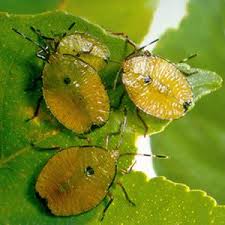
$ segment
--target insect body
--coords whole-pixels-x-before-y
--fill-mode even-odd
[[[110,198],[103,212],[102,219],[103,219],[106,212],[113,200],[113,197],[110,191],[110,187],[115,183],[119,185],[124,193],[126,198],[130,204],[135,205],[130,199],[124,187],[120,182],[116,181],[117,169],[117,164],[119,159],[124,156],[134,155],[151,156],[161,158],[168,158],[163,155],[154,155],[129,153],[122,153],[120,154],[118,150],[118,144],[116,150],[109,150],[108,147],[104,148],[91,146],[77,147],[70,147],[62,150],[56,154],[49,160],[40,173],[37,180],[35,188],[41,197],[46,199],[48,203],[48,207],[54,215],[61,216],[77,215],[89,211],[99,204],[107,196]],[[109,137],[113,135],[119,135],[122,137],[121,133],[124,129],[126,125],[126,116],[122,127],[121,125],[118,132],[107,134],[106,143],[106,147],[108,144]],[[119,145],[121,144],[121,140],[119,140]]]
[[[43,72],[43,93],[46,103],[55,117],[66,127],[78,133],[83,133],[84,131],[88,131],[93,124],[98,125],[103,125],[109,116],[109,100],[100,78],[96,71],[90,66],[84,62],[70,55],[54,54],[50,56],[49,61],[45,66]]]
[[[36,190],[42,198],[47,199],[49,208],[54,215],[63,216],[76,215],[90,210],[98,205],[106,196],[116,174],[116,163],[118,155],[101,148],[91,147],[71,147],[60,152],[51,158],[41,172],[37,180],[36,186]]]
[[[33,41],[28,37],[13,28],[15,32],[39,47],[40,51],[38,51],[37,56],[47,62],[44,67],[42,75],[43,85],[43,92],[44,98],[48,107],[57,120],[67,128],[77,133],[83,133],[89,131],[92,125],[102,125],[108,120],[110,108],[108,95],[97,72],[104,67],[109,56],[109,52],[106,46],[102,44],[94,38],[89,35],[82,33],[77,33],[68,35],[64,33],[61,38],[57,39],[47,37],[41,34],[41,32],[32,27],[32,30],[42,39],[43,45]],[[34,115],[32,118],[36,117],[38,115]],[[68,29],[70,30],[74,24]],[[40,111],[36,109],[35,112]],[[36,107],[39,108],[40,104]]]
[[[80,58],[96,69],[98,71],[104,68],[109,59],[110,53],[107,47],[94,38],[89,35],[85,33],[81,33],[77,32],[76,33],[68,35],[61,39],[58,46],[57,51],[62,54],[66,53],[67,54],[77,55]]]
[[[178,118],[184,115],[188,108],[191,104],[193,100],[193,95],[191,87],[184,75],[178,70],[176,66],[168,61],[157,56],[151,55],[149,52],[145,51],[130,56],[124,61],[123,65],[123,69],[122,80],[125,87],[129,96],[136,106],[140,109],[146,113],[159,118],[169,120]]]
[[[117,172],[117,163],[120,157],[128,155],[136,155],[132,153],[119,154],[119,150],[111,151],[98,147],[88,147],[72,147],[62,150],[51,158],[44,167],[38,177],[35,188],[41,197],[47,200],[48,204],[48,207],[54,215],[61,216],[77,215],[89,211],[99,204],[107,195],[110,199],[105,208],[101,219],[103,219],[106,211],[112,202],[113,198],[109,190],[115,180]],[[120,182],[116,182],[122,189],[127,200],[133,205],[136,205],[129,198],[124,186]],[[166,158],[164,155],[152,155],[155,157]],[[144,156],[152,156],[150,155],[144,154]]]

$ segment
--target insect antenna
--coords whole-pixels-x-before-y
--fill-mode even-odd
[[[128,109],[124,108],[124,119],[120,126],[120,127],[117,133],[118,133],[120,134],[120,138],[117,145],[116,150],[118,150],[122,143],[125,131],[127,124],[127,110]],[[118,159],[125,156],[140,156],[151,157],[163,159],[168,159],[169,157],[165,155],[161,154],[145,154],[139,153],[125,152],[127,153],[123,153],[119,154],[119,158]]]
[[[41,29],[37,29],[32,26],[30,26],[31,31],[35,33],[37,36],[43,38],[41,39],[47,40],[54,41],[54,38],[48,37],[44,35],[43,34],[40,30]]]
[[[145,45],[139,48],[138,51],[140,51],[153,44],[159,41],[159,38],[156,39]]]
[[[110,59],[107,60],[107,61],[118,64],[122,64],[120,63],[122,62],[114,60]]]
[[[197,56],[197,53],[193,54],[186,58],[178,62],[179,63],[184,63]]]
[[[148,154],[134,153],[129,152],[125,153],[121,153],[119,156],[119,158],[126,156],[141,156],[150,157],[164,159],[168,159],[169,157],[165,155],[161,154]]]
[[[62,34],[62,38],[65,38],[63,37],[67,36],[68,31],[69,31],[74,27],[76,23],[74,22],[68,27],[67,31]]]
[[[69,31],[74,27],[76,23],[74,22],[68,27],[68,31]]]
[[[41,49],[48,55],[49,53],[46,48],[41,45],[37,42],[33,40],[24,34],[18,31],[17,29],[13,28],[12,29],[13,31],[17,33],[17,34],[21,36],[25,39],[37,46]]]
[[[142,124],[144,128],[144,136],[145,138],[148,133],[148,128],[149,130],[148,126],[145,121],[140,114],[140,110],[136,107],[136,114],[138,118]]]

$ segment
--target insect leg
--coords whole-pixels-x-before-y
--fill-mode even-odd
[[[187,76],[188,76],[198,73],[198,70],[195,68],[191,68],[189,65],[185,64],[180,63],[182,64],[177,64],[175,65],[180,72]]]
[[[143,124],[144,130],[144,136],[145,138],[148,132],[148,127],[146,123],[140,114],[140,112],[138,108],[136,108],[136,113],[138,118],[141,122]]]
[[[77,134],[77,137],[82,140],[86,140],[89,145],[91,143],[91,139],[83,134]]]
[[[37,102],[37,105],[34,113],[32,117],[31,118],[26,120],[26,122],[28,122],[32,120],[37,117],[38,117],[39,112],[40,114],[41,103],[43,99],[43,96],[39,97],[39,98]]]
[[[42,79],[42,75],[41,75],[37,77],[32,80],[32,83],[30,87],[25,89],[26,92],[32,91],[36,88],[37,84],[37,82],[41,80]]]
[[[112,136],[116,136],[121,134],[121,130],[122,130],[123,123],[121,122],[119,126],[119,129],[117,131],[113,132],[107,134],[105,138],[105,148],[108,149],[109,142]]]
[[[120,137],[118,143],[116,147],[116,149],[119,149],[122,144],[123,140],[124,133],[127,125],[127,110],[128,109],[124,108],[124,118],[122,123],[121,124],[119,132],[120,132]]]
[[[116,149],[120,149],[119,148],[122,143],[122,140],[123,134],[125,130],[127,123],[127,111],[125,107],[124,112],[124,118],[122,122],[121,122],[117,131],[108,133],[106,136],[105,141],[105,148],[108,149],[108,145],[110,140],[112,136],[115,136],[120,135],[120,140],[119,140],[117,145],[116,148]]]
[[[113,85],[113,90],[115,90],[118,82],[119,77],[123,69],[122,66],[118,71],[114,80]]]
[[[120,97],[119,96],[119,101],[117,105],[113,108],[118,109],[119,109],[122,104],[124,98],[126,94],[125,90],[123,90],[123,91]]]
[[[125,188],[122,184],[121,182],[117,182],[117,183],[121,188],[124,194],[126,199],[132,206],[136,206],[136,205],[129,197],[127,192]]]
[[[41,49],[41,50],[37,52],[36,56],[41,59],[48,62],[48,59],[50,55],[50,49],[52,48],[51,43],[55,42],[55,38],[49,37],[44,35],[40,30],[41,29],[37,29],[32,26],[29,28],[39,37],[37,38],[41,38],[43,42],[45,50]],[[55,46],[57,43],[56,41]]]
[[[119,171],[123,174],[121,175],[126,175],[131,173],[135,164],[136,164],[136,159],[131,166],[126,170],[127,169],[122,169]]]
[[[84,55],[87,54],[87,55],[91,53],[94,47],[94,45],[92,45],[90,49],[85,51],[82,51],[82,50],[78,52],[75,56],[79,58],[83,53]],[[89,65],[89,64],[88,63],[88,65]]]
[[[51,147],[41,147],[37,145],[33,142],[30,143],[31,147],[32,147],[38,150],[45,150],[49,151],[47,150],[53,151],[51,150],[61,151],[67,148],[74,147],[80,147],[80,145],[75,146],[74,144],[74,146],[64,147],[57,146]],[[84,136],[78,135],[77,137],[82,140],[84,140],[84,139],[88,141],[88,142],[90,141],[89,138],[88,138]],[[90,145],[86,145],[84,146],[88,146]],[[51,135],[52,136],[47,136],[49,137],[53,136]]]
[[[58,147],[60,146],[52,147],[40,147],[34,144],[35,143],[30,143],[31,147],[32,147],[38,150],[51,150],[49,151],[55,150],[60,151],[64,149],[65,148]]]
[[[136,44],[134,43],[136,42],[134,42],[130,39],[128,35],[122,32],[110,32],[111,34],[124,37],[127,43],[129,43],[134,49],[135,52],[138,48]]]
[[[109,201],[105,207],[102,214],[101,221],[104,219],[106,212],[107,211],[109,207],[112,203],[114,199],[112,193],[108,192],[107,195],[108,196],[110,200]]]

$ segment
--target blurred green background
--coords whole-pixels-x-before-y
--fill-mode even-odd
[[[159,175],[164,175],[173,181],[185,183],[192,188],[205,190],[220,203],[225,204],[225,141],[225,88],[224,85],[221,89],[199,101],[195,108],[183,118],[174,122],[162,133],[152,137],[153,148],[154,152],[163,152],[172,158],[162,165],[155,161],[155,167]],[[225,0],[190,0],[187,6],[187,14],[182,21],[178,30],[170,30],[164,34],[154,52],[175,62],[193,53],[197,53],[199,55],[188,62],[191,66],[214,71],[225,79]]]
[[[138,42],[142,40],[147,31],[158,1],[156,0],[114,0],[112,1],[98,0],[42,0],[38,1],[34,0],[10,0],[6,1],[0,0],[0,11],[5,12],[23,14],[29,14],[40,13],[45,11],[56,10],[61,10],[66,11],[75,15],[83,17],[101,26],[107,30],[115,32],[123,32],[129,35],[133,40]]]

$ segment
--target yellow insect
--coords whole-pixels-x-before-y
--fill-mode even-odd
[[[57,48],[57,52],[61,54],[69,54],[78,56],[81,59],[93,67],[98,71],[104,68],[108,62],[109,60],[110,54],[109,50],[106,46],[96,39],[90,36],[89,34],[85,33],[75,32],[75,33],[68,35],[67,35],[61,39]]]
[[[37,56],[46,62],[42,73],[43,89],[43,96],[48,107],[57,120],[67,128],[77,133],[83,133],[89,131],[92,125],[103,125],[109,118],[110,107],[108,95],[97,72],[107,64],[110,53],[107,47],[96,39],[87,34],[75,32],[71,34],[64,33],[61,38],[52,38],[44,36],[40,31],[32,27],[30,28],[34,31],[42,41],[44,44],[40,44],[34,41],[20,32],[13,28],[15,32],[34,44],[41,49],[37,52]],[[38,114],[42,97],[41,95],[36,109],[34,115],[31,119],[35,118]],[[74,25],[74,23],[69,28],[70,31]]]
[[[124,85],[129,96],[136,106],[144,112],[158,118],[167,120],[176,119],[184,115],[193,101],[193,93],[191,87],[183,73],[173,64],[162,58],[151,54],[147,51],[143,51],[127,57],[123,64],[122,81]]]
[[[193,93],[192,88],[185,76],[185,75],[176,65],[161,57],[152,54],[148,51],[143,49],[147,46],[139,48],[126,36],[126,40],[135,48],[133,52],[125,58],[114,82],[114,90],[116,87],[118,77],[121,73],[122,82],[129,97],[137,108],[138,115],[145,128],[145,136],[147,133],[148,128],[144,121],[139,114],[139,110],[147,114],[163,120],[172,120],[177,119],[185,115],[185,114],[193,103]],[[197,55],[193,55],[181,62],[183,62]],[[150,43],[151,44],[158,40],[158,39]]]
[[[111,187],[114,183],[119,185],[124,193],[125,196],[129,203],[134,206],[135,204],[129,197],[122,183],[118,181],[116,176],[118,172],[117,165],[118,162],[121,157],[132,155],[151,156],[164,159],[168,157],[161,155],[153,155],[129,153],[119,153],[119,144],[121,144],[121,140],[119,140],[116,150],[109,150],[107,143],[105,148],[93,146],[77,147],[70,147],[65,149],[61,149],[56,147],[51,149],[57,150],[55,149],[62,150],[50,158],[38,176],[35,188],[39,195],[43,198],[47,200],[48,207],[54,215],[59,216],[79,215],[92,209],[102,202],[107,196],[110,199],[106,205],[102,215],[101,220],[103,219],[106,212],[113,200],[113,196],[110,190]],[[121,131],[124,132],[127,120],[125,114],[124,121],[121,125],[118,132],[108,134],[106,140],[109,140],[109,136],[119,134],[122,139]]]

